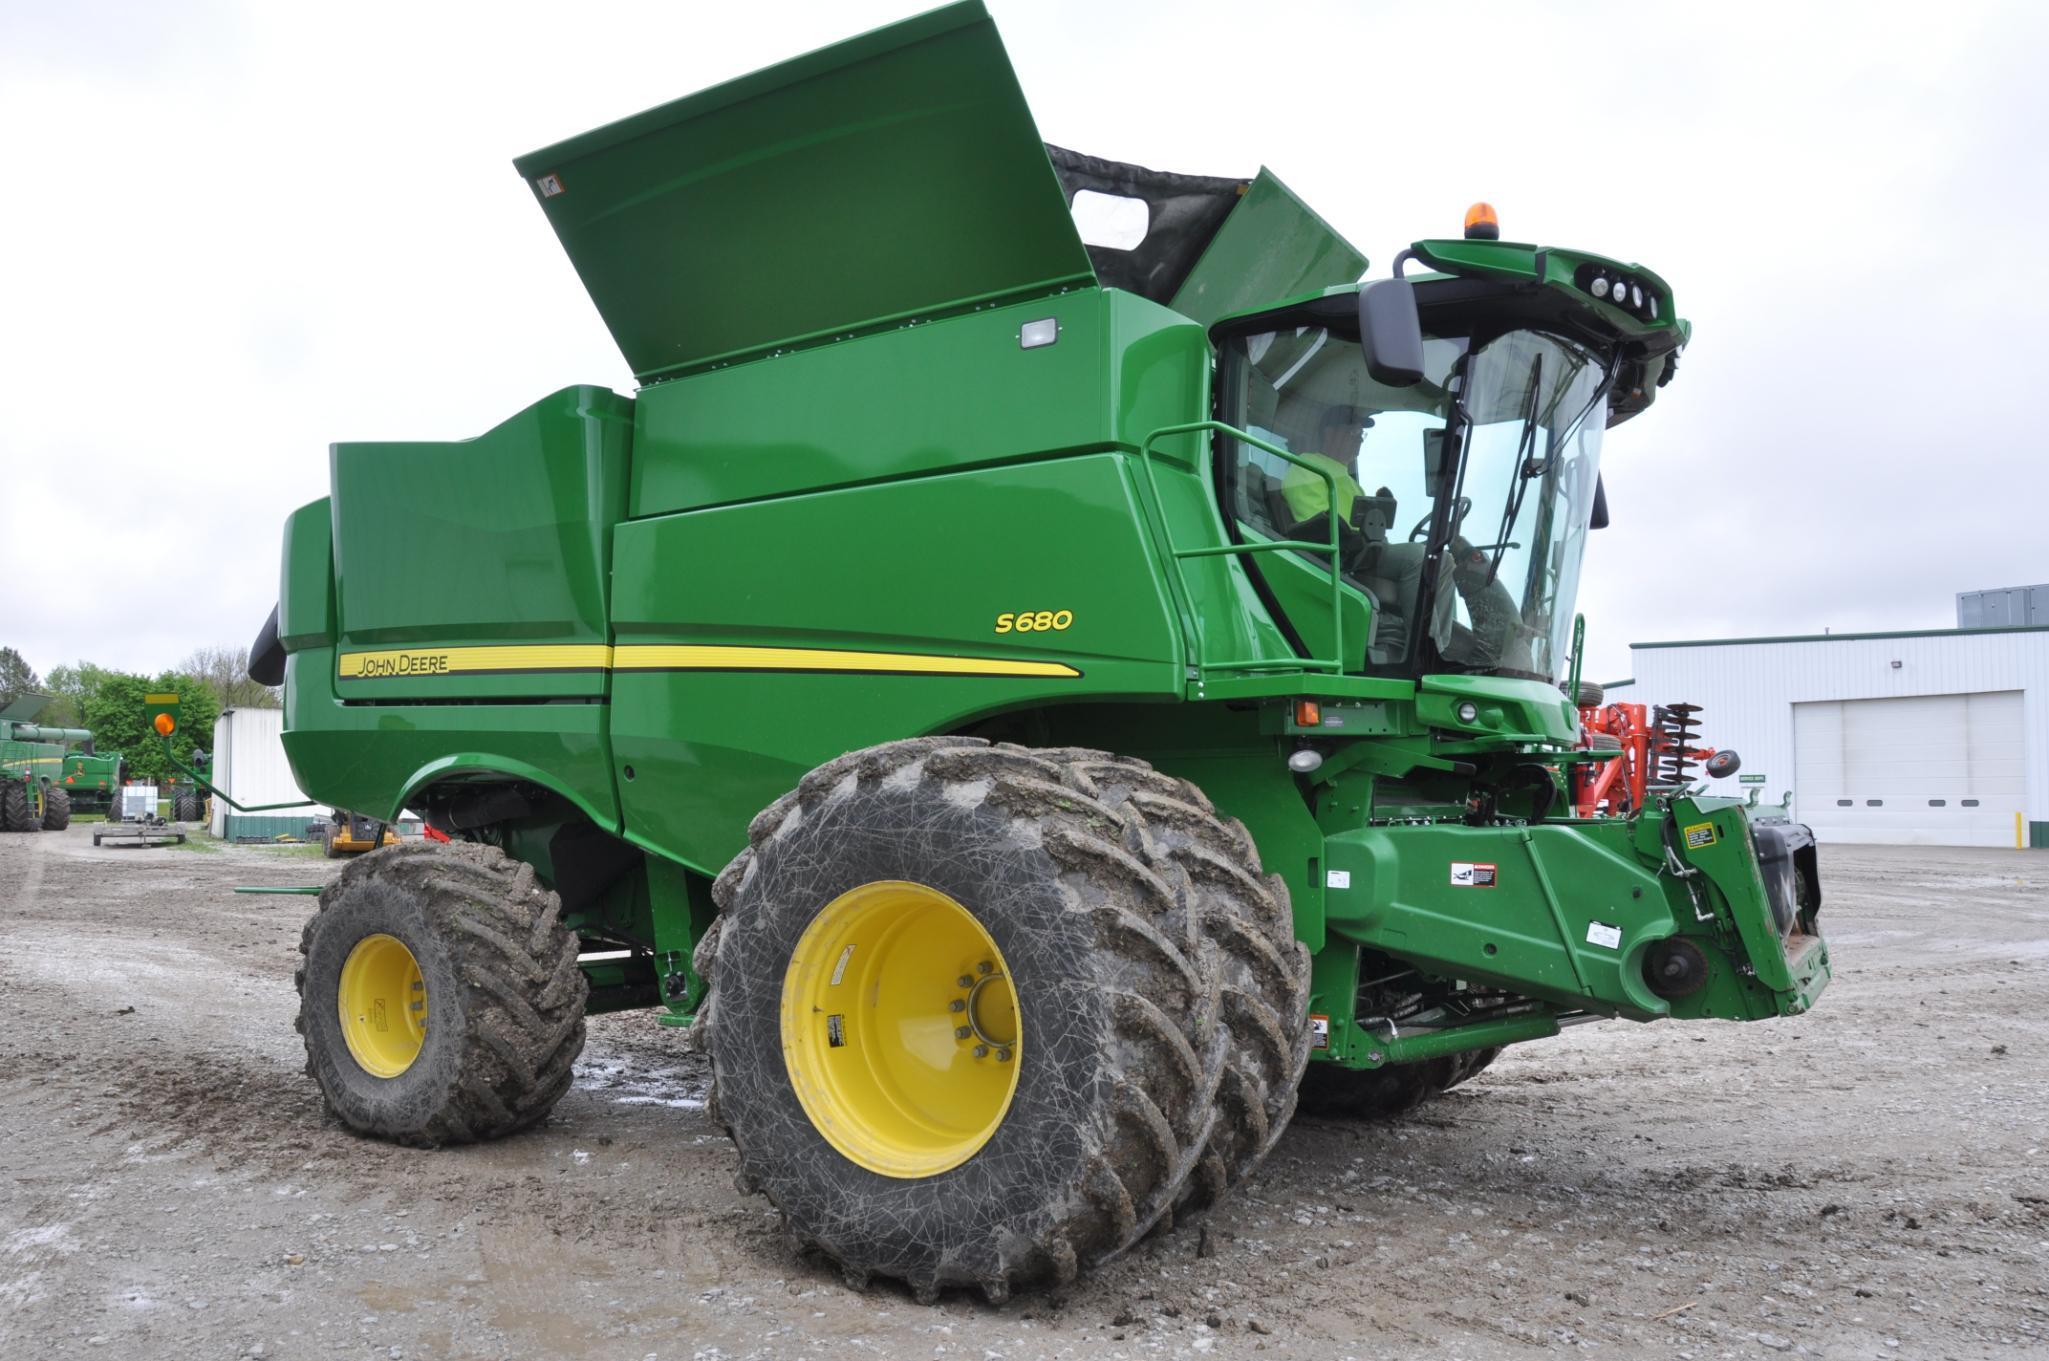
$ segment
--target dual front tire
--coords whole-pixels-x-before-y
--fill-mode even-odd
[[[1294,940],[1283,888],[1263,876],[1243,828],[1220,819],[1196,790],[1141,763],[1090,751],[1028,749],[950,737],[885,744],[827,763],[754,821],[749,845],[713,889],[723,912],[697,959],[712,988],[698,1021],[714,1062],[716,1110],[740,1150],[742,1187],[761,1190],[781,1209],[792,1244],[834,1260],[849,1278],[899,1277],[927,1300],[947,1286],[977,1286],[994,1300],[1029,1282],[1069,1280],[1177,1215],[1202,1208],[1259,1164],[1287,1121],[1307,1051],[1307,952]]]

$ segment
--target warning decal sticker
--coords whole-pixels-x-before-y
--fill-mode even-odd
[[[1718,831],[1713,823],[1700,823],[1683,828],[1685,844],[1688,849],[1698,849],[1713,845],[1718,839]]]
[[[1330,1017],[1326,1014],[1311,1014],[1309,1018],[1312,1037],[1312,1049],[1327,1050],[1330,1046]]]
[[[1450,866],[1450,883],[1452,887],[1475,888],[1491,888],[1497,885],[1497,865],[1493,863],[1461,862],[1452,862]]]

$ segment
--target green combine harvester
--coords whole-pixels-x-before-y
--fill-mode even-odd
[[[24,832],[65,829],[73,811],[102,810],[118,797],[120,757],[94,754],[92,733],[86,729],[40,725],[32,721],[50,702],[49,695],[24,695],[0,711],[0,832]]]
[[[330,494],[287,519],[280,603],[254,648],[253,678],[284,687],[286,751],[308,796],[388,822],[412,807],[440,837],[365,854],[322,892],[299,979],[310,1074],[352,1129],[417,1146],[490,1139],[535,1124],[568,1087],[588,1014],[645,1007],[700,1033],[744,1185],[773,1200],[793,1242],[860,1280],[899,1277],[920,1297],[1065,1280],[1220,1198],[1261,1163],[1298,1107],[1367,1115],[1401,1109],[1477,1073],[1500,1049],[1589,1019],[1760,1020],[1806,1012],[1830,977],[1809,831],[1673,785],[1628,817],[1579,818],[1565,793],[1576,742],[1574,600],[1587,532],[1602,521],[1601,433],[1648,410],[1690,335],[1662,278],[1616,258],[1499,240],[1485,211],[1461,238],[1416,241],[1384,277],[1278,179],[1170,175],[1044,145],[981,4],[938,10],[541,150],[516,162],[641,385],[633,396],[568,386],[469,442],[335,444]]]

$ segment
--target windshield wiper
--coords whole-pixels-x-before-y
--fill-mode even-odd
[[[1528,390],[1523,411],[1523,423],[1515,453],[1517,469],[1514,485],[1505,499],[1504,512],[1486,579],[1486,585],[1493,585],[1506,552],[1509,533],[1517,518],[1531,480],[1545,471],[1531,456],[1534,450],[1538,421],[1543,369],[1543,353],[1534,354]]]

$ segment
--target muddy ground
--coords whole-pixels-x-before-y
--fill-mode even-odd
[[[927,1309],[887,1287],[859,1294],[785,1252],[771,1207],[734,1189],[735,1154],[704,1112],[705,1073],[681,1052],[681,1035],[638,1015],[594,1020],[575,1087],[544,1129],[486,1147],[423,1153],[364,1141],[324,1121],[294,1031],[293,969],[308,898],[233,896],[234,884],[321,882],[332,867],[298,849],[96,849],[81,825],[63,834],[0,837],[0,1356],[240,1357],[963,1358],[1236,1356],[1508,1358],[1574,1351],[1624,1357],[2049,1357],[2049,854],[1993,851],[1825,847],[1826,914],[1839,977],[1810,1018],[1755,1026],[1594,1024],[1510,1053],[1479,1080],[1409,1118],[1379,1126],[1299,1118],[1264,1172],[1197,1231],[1164,1235],[1069,1290],[994,1307],[964,1296]]]

